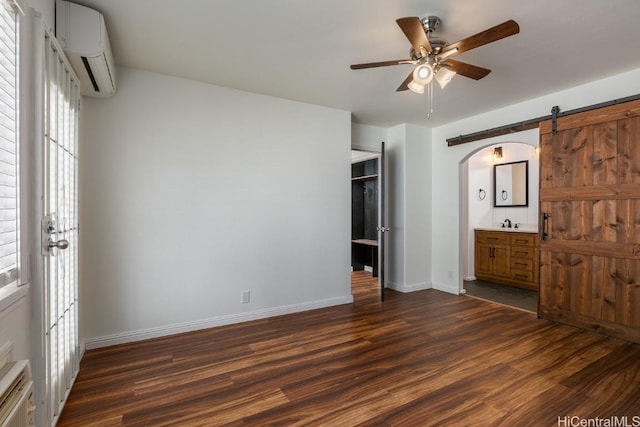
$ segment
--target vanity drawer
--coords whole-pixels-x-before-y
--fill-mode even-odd
[[[532,271],[518,270],[513,270],[511,273],[514,279],[522,282],[526,282],[530,283],[534,281],[534,274]]]
[[[512,234],[510,243],[513,245],[515,245],[534,246],[536,237],[534,235],[526,234]]]
[[[491,244],[509,244],[510,240],[510,236],[508,234],[501,232],[486,232],[476,232],[476,238],[478,243]]]
[[[535,250],[535,248],[531,247],[525,247],[513,246],[512,245],[510,254],[512,258],[514,258],[533,259]]]
[[[515,273],[520,273],[520,270],[533,271],[533,259],[511,259],[511,265],[512,273],[517,274]]]

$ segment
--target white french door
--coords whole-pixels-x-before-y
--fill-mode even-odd
[[[39,94],[42,118],[38,162],[41,169],[41,214],[40,218],[42,255],[41,272],[43,285],[38,298],[42,312],[40,345],[43,378],[40,414],[42,425],[53,425],[58,418],[79,368],[78,321],[78,274],[77,270],[78,248],[78,129],[80,94],[78,80],[55,39],[43,25],[38,31],[43,35],[40,39],[43,43],[39,60],[41,85]]]

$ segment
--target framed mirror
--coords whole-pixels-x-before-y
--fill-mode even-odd
[[[528,160],[499,164],[494,165],[494,207],[524,207],[528,206]]]

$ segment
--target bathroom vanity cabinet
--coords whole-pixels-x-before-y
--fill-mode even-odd
[[[538,290],[539,259],[538,254],[538,235],[534,233],[507,231],[492,231],[475,229],[475,276],[479,279],[527,289]]]

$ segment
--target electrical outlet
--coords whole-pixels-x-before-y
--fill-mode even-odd
[[[250,291],[248,290],[245,290],[241,291],[241,302],[242,304],[246,304],[250,302]]]

